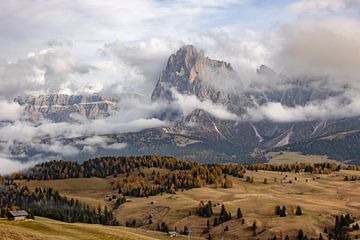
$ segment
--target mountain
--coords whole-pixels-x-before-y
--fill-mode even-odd
[[[73,121],[72,115],[76,114],[89,119],[95,119],[101,117],[108,117],[114,109],[115,111],[118,100],[111,98],[107,98],[96,95],[85,96],[81,95],[52,94],[48,95],[32,96],[18,97],[13,100],[26,108],[24,109],[32,121],[37,121],[43,118],[49,119],[55,122]]]
[[[242,106],[237,90],[240,91],[241,83],[237,74],[231,66],[231,64],[223,61],[213,60],[205,56],[203,51],[199,50],[191,45],[186,45],[170,56],[167,62],[165,70],[161,72],[159,79],[152,94],[152,100],[165,99],[170,101],[174,99],[173,91],[183,94],[196,96],[200,101],[209,100],[215,103],[225,105],[232,109],[235,112],[242,112],[241,106]],[[229,93],[231,88],[232,93]]]
[[[148,129],[133,133],[110,134],[103,136],[109,144],[118,143],[127,143],[125,148],[109,148],[106,144],[98,146],[95,152],[82,153],[77,159],[85,159],[95,156],[114,155],[132,155],[155,154],[172,155],[189,160],[200,160],[206,162],[235,162],[266,161],[265,153],[274,149],[281,151],[288,149],[324,154],[319,147],[315,147],[310,151],[306,151],[306,146],[313,141],[324,143],[323,137],[329,136],[342,132],[360,130],[360,119],[356,117],[350,118],[310,121],[276,122],[266,120],[254,121],[246,117],[249,109],[272,103],[279,103],[286,107],[304,106],[312,101],[316,101],[341,94],[341,90],[333,91],[326,87],[327,83],[325,78],[310,78],[292,79],[277,73],[269,67],[262,65],[256,70],[257,76],[246,88],[239,76],[229,63],[211,59],[205,56],[204,52],[189,44],[181,48],[175,53],[170,56],[164,69],[161,73],[151,96],[153,102],[167,102],[169,106],[176,106],[178,97],[183,95],[196,97],[200,102],[209,102],[235,115],[238,119],[228,119],[213,115],[207,109],[199,108],[185,114],[179,110],[169,107],[152,116],[172,123],[166,128]],[[121,95],[116,98],[112,98],[96,95],[85,96],[77,95],[52,94],[51,95],[19,97],[14,100],[24,106],[30,120],[35,122],[43,118],[58,122],[73,122],[76,114],[89,119],[108,117],[115,111],[126,95]],[[79,149],[87,148],[79,139],[57,139],[64,144],[69,144]],[[354,154],[350,155],[338,154],[332,154],[333,158],[345,161],[354,161]],[[23,149],[27,149],[27,153],[36,156],[38,150],[25,147],[21,145],[13,152],[25,153]],[[333,139],[326,142],[331,147]]]

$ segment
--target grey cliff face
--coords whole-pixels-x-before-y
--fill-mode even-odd
[[[171,89],[175,90],[181,94],[194,95],[202,101],[206,100],[210,100],[215,103],[223,104],[227,105],[232,104],[237,97],[236,94],[232,95],[227,93],[222,87],[223,81],[238,81],[238,76],[229,63],[210,59],[204,56],[204,52],[191,45],[188,45],[183,47],[169,57],[166,68],[161,74],[152,95],[152,100],[162,99],[171,100],[174,98]]]
[[[80,95],[52,94],[51,95],[29,96],[21,97],[17,97],[14,101],[25,107],[25,110],[31,121],[37,121],[43,118],[49,119],[55,122],[73,121],[71,115],[76,114],[89,119],[95,119],[101,117],[106,117],[110,115],[110,113],[116,109],[117,100],[110,98],[106,98],[96,95],[92,95],[88,96]]]

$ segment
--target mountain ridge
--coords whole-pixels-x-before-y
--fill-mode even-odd
[[[158,129],[155,135],[160,136],[154,147],[146,138],[154,130],[150,129],[141,131],[137,134],[123,133],[120,138],[116,137],[112,140],[123,142],[132,142],[134,147],[128,146],[127,153],[148,154],[155,154],[159,151],[180,156],[186,148],[191,149],[186,154],[196,151],[196,146],[203,144],[202,151],[209,147],[208,142],[218,142],[227,146],[228,152],[217,151],[214,155],[215,160],[227,153],[231,161],[240,161],[247,158],[255,151],[259,153],[269,151],[274,148],[279,148],[296,143],[309,141],[342,131],[348,131],[360,129],[360,121],[357,117],[327,120],[318,120],[291,122],[276,122],[264,119],[256,121],[246,120],[229,120],[216,117],[204,109],[196,108],[189,113],[174,112],[152,116],[164,120],[169,121],[173,124],[165,129]],[[283,90],[271,89],[264,91],[256,91],[252,89],[246,89],[242,84],[239,76],[229,63],[217,60],[213,60],[205,56],[204,51],[198,49],[191,45],[186,45],[170,56],[153,90],[151,97],[151,102],[164,101],[168,102],[169,106],[177,101],[176,94],[195,96],[200,102],[209,101],[240,117],[247,113],[247,109],[263,105],[273,101],[288,107],[303,106],[311,101],[338,94],[311,88],[311,79],[293,80],[278,74],[269,67],[262,65],[256,71],[260,77],[271,78],[279,77],[281,81],[287,83],[289,87]],[[72,114],[77,114],[88,119],[105,118],[117,111],[117,105],[121,103],[121,98],[110,98],[97,95],[83,96],[75,96],[54,94],[35,97],[19,97],[14,100],[24,106],[33,121],[44,118],[57,122],[64,121],[73,121]],[[184,137],[197,144],[180,148],[183,144],[177,144],[176,140]],[[216,84],[221,83],[225,85],[229,82],[236,83],[237,88],[233,87],[230,91]],[[107,150],[102,149],[102,154],[106,154]],[[159,146],[169,141],[163,148]],[[238,150],[238,155],[233,156]]]

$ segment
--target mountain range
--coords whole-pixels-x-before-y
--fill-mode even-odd
[[[170,106],[175,106],[180,97],[187,97],[197,101],[199,106],[186,113],[180,108],[166,109],[152,116],[171,123],[168,127],[154,128],[133,132],[108,134],[104,136],[110,143],[126,143],[126,147],[121,149],[97,148],[95,155],[110,155],[114,154],[131,155],[153,154],[174,155],[189,160],[198,160],[208,162],[266,162],[266,153],[272,151],[282,151],[291,150],[306,153],[327,155],[338,160],[356,163],[357,159],[358,133],[360,129],[360,122],[358,117],[332,119],[289,121],[278,122],[267,119],[254,119],[249,116],[249,109],[255,109],[270,103],[278,103],[286,107],[304,106],[310,102],[322,100],[330,96],[338,96],[341,92],[313,86],[319,80],[310,78],[292,79],[277,73],[265,65],[261,65],[256,72],[258,79],[253,81],[250,85],[245,87],[240,76],[233,68],[230,63],[211,59],[205,56],[204,52],[191,45],[186,45],[170,56],[151,95],[151,102],[165,102]],[[30,121],[35,122],[46,119],[56,122],[76,122],[75,115],[88,119],[96,119],[110,117],[121,105],[123,96],[117,97],[100,96],[96,94],[88,96],[78,95],[51,94],[51,95],[17,97],[14,101],[23,106]],[[90,136],[61,139],[63,143],[70,144],[79,148],[85,147],[80,140]],[[334,143],[344,145],[353,154],[335,153]],[[95,153],[82,154],[77,159],[86,159]],[[279,86],[288,86],[285,88],[271,85],[273,79],[279,82]],[[26,151],[35,155],[36,151],[29,148]],[[205,102],[209,108],[201,107]],[[217,107],[222,110],[215,112]]]

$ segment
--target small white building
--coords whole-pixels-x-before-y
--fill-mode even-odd
[[[174,232],[170,232],[167,234],[171,237],[177,237],[178,236],[177,232],[173,231]]]

